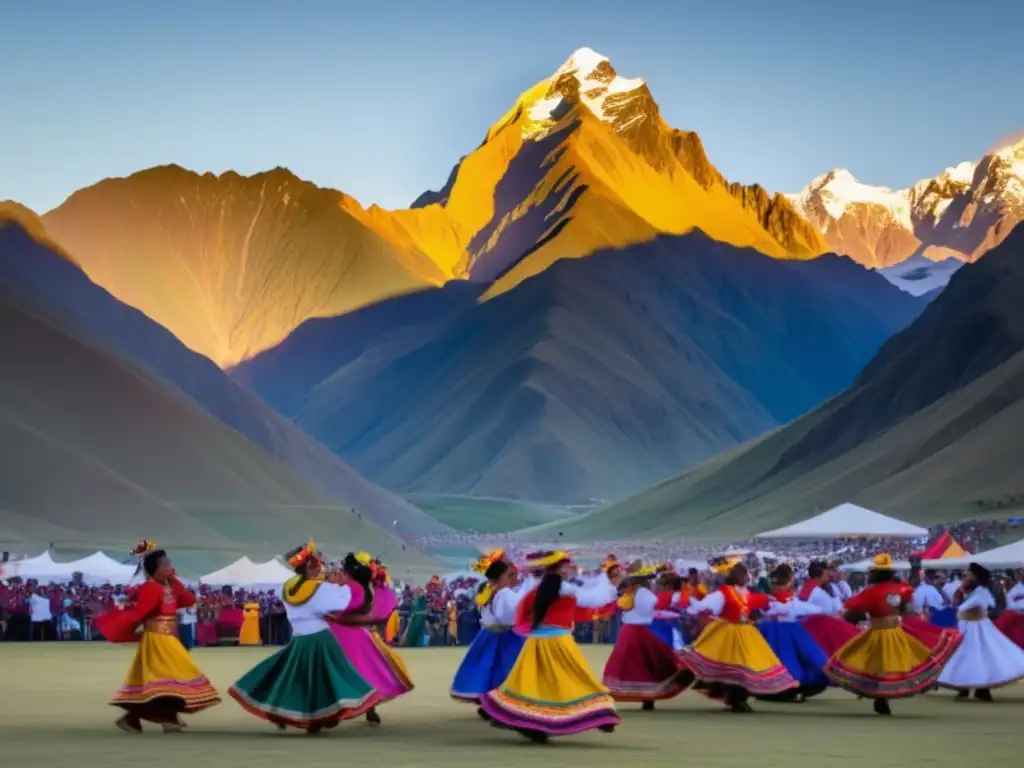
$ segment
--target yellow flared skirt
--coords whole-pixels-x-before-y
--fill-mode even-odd
[[[693,645],[684,649],[681,654],[684,663],[699,681],[705,684],[731,685],[741,688],[754,695],[772,695],[799,686],[797,682],[790,674],[755,626],[748,623],[732,623],[717,619],[707,625]]]
[[[392,671],[398,679],[400,683],[410,691],[415,687],[404,661],[398,653],[385,642],[376,629],[372,629],[370,634],[375,645],[387,662]]]
[[[896,698],[914,695],[930,688],[937,680],[945,663],[958,647],[959,639],[951,639],[933,650],[899,627],[868,629],[849,641],[829,659],[824,671],[838,686],[858,695],[879,698]]]
[[[514,666],[505,681],[499,688],[482,695],[480,703],[485,712],[502,725],[513,728],[535,730],[554,735],[563,735],[600,727],[611,727],[619,722],[613,698],[606,687],[594,676],[571,635],[566,633],[549,636],[532,636],[527,639]]]
[[[175,635],[151,632],[143,632],[137,651],[123,684],[110,701],[110,705],[119,706],[145,705],[164,698],[181,700],[177,710],[188,713],[200,711],[216,704],[221,700],[215,688],[192,661],[188,652]]]
[[[393,611],[390,616],[386,624],[385,631],[385,635],[384,639],[388,643],[394,642],[400,631],[400,617],[398,611]]]

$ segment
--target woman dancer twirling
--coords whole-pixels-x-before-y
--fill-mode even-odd
[[[499,687],[506,679],[514,666],[525,643],[525,637],[512,630],[519,603],[526,592],[517,586],[517,573],[514,565],[504,558],[504,550],[500,549],[482,557],[472,568],[483,574],[487,580],[476,596],[476,603],[480,613],[481,630],[471,644],[453,679],[450,695],[455,700],[479,705],[480,696]],[[483,709],[478,707],[478,714],[484,719],[490,718]],[[532,589],[532,578],[524,583]]]
[[[385,593],[390,591],[386,583],[382,583],[377,567],[366,553],[349,553],[342,563],[341,582],[352,589],[353,597],[349,606],[343,611],[329,616],[331,632],[355,668],[379,694],[380,698],[376,705],[366,712],[367,721],[376,725],[382,721],[375,707],[404,695],[413,689],[414,685],[404,664],[396,652],[384,643],[376,629],[376,624],[385,622],[389,615]]]
[[[327,621],[327,615],[346,610],[354,598],[351,586],[328,583],[323,578],[323,565],[312,541],[288,553],[287,561],[296,573],[282,588],[282,599],[292,631],[292,639],[288,645],[256,666],[234,684],[228,692],[246,711],[283,729],[289,726],[314,734],[325,728],[333,728],[343,721],[361,716],[381,701],[382,697],[354,668],[331,633]]]
[[[891,715],[889,699],[907,697],[924,692],[935,685],[945,664],[956,650],[961,640],[959,633],[943,635],[942,645],[933,649],[904,630],[901,624],[901,614],[905,613],[911,596],[906,586],[898,582],[892,557],[885,553],[875,557],[869,573],[869,587],[845,602],[847,621],[856,622],[867,616],[871,626],[846,644],[829,659],[825,666],[825,672],[837,685],[859,696],[874,699],[874,711],[880,715]]]
[[[138,568],[145,570],[147,581],[134,593],[134,607],[113,610],[97,618],[94,626],[108,641],[116,643],[139,641],[139,646],[124,682],[109,703],[127,711],[115,724],[121,729],[130,732],[142,732],[142,720],[161,725],[165,732],[178,732],[184,725],[179,715],[201,711],[220,702],[220,697],[209,681],[193,663],[177,634],[177,609],[194,606],[196,597],[176,578],[173,566],[165,551],[157,548],[153,541],[142,541],[131,552],[142,559]]]
[[[527,556],[527,566],[532,570],[544,570],[539,585],[528,593],[520,603],[517,618],[518,630],[527,633],[527,639],[515,665],[502,685],[480,696],[480,705],[495,726],[513,729],[533,741],[544,742],[551,736],[568,735],[595,728],[607,732],[613,731],[619,720],[612,697],[593,675],[572,636],[572,632],[577,608],[599,608],[615,601],[617,580],[611,580],[604,571],[586,586],[568,580],[573,568],[570,558],[563,551],[537,553]]]

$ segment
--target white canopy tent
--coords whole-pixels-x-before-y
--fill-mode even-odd
[[[245,555],[237,560],[221,569],[200,578],[200,583],[209,586],[226,586],[265,590],[273,590],[278,589],[295,573],[278,561],[272,560],[262,563],[255,563]]]
[[[803,522],[758,534],[757,538],[771,539],[794,538],[819,539],[859,538],[901,538],[912,539],[927,538],[928,530],[881,514],[850,503],[844,503]]]
[[[126,585],[132,582],[136,573],[136,565],[120,563],[102,552],[97,552],[89,556],[71,562],[58,564],[62,567],[70,569],[71,573],[80,572],[84,583],[94,586],[105,584]]]
[[[1012,543],[973,555],[940,559],[930,559],[922,561],[922,565],[927,568],[944,569],[965,569],[973,562],[988,568],[1011,568],[1024,567],[1024,538]]]
[[[249,581],[257,565],[247,557],[244,556],[218,570],[199,578],[200,583],[210,586],[240,586]]]
[[[282,586],[288,579],[295,575],[294,571],[286,566],[277,559],[271,559],[266,562],[256,564],[256,574],[259,578],[259,584],[272,584],[278,587]]]
[[[32,579],[42,582],[63,582],[70,581],[73,570],[68,569],[66,563],[56,563],[48,551],[37,556],[13,561],[4,564],[3,577],[8,579],[17,577],[26,580]]]

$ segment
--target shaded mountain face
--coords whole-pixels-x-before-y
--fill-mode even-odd
[[[10,295],[18,296],[106,347],[142,364],[156,376],[163,377],[205,410],[291,468],[322,496],[334,503],[356,509],[368,519],[390,529],[397,519],[406,531],[438,530],[436,523],[397,496],[366,481],[331,452],[267,406],[261,399],[239,386],[209,360],[187,349],[167,330],[91,282],[81,270],[27,233],[21,225],[0,221],[0,280]]]
[[[936,261],[953,258],[963,261],[973,261],[1001,242],[1024,216],[1024,139],[993,151],[977,162],[965,162],[947,169],[934,178],[921,180],[908,189],[896,190],[862,184],[846,169],[838,169],[814,180],[798,194],[789,196],[796,209],[819,228],[830,248],[867,266],[882,268],[900,264],[914,255]]]
[[[400,551],[402,545],[388,533],[318,491],[289,467],[205,412],[149,371],[86,338],[12,292],[6,280],[0,283],[0,346],[4,351],[4,375],[0,377],[0,525],[0,535],[6,541],[32,547],[54,545],[125,547],[141,536],[152,537],[168,548],[273,555],[316,532],[321,545],[338,548],[358,544],[373,551]],[[411,562],[427,566],[430,561],[419,553],[406,551]]]
[[[370,477],[387,486],[405,490],[496,495],[567,502],[614,498],[730,447],[794,417],[843,388],[889,335],[915,317],[921,303],[846,259],[828,257],[807,262],[775,260],[693,234],[561,263],[490,301],[453,310],[452,297],[424,295],[446,311],[414,312],[407,296],[389,311],[417,321],[398,328],[386,323],[374,346],[353,357],[368,333],[366,323],[352,315],[321,321],[295,334],[279,364],[267,352],[234,372],[279,408],[295,415],[300,425]],[[343,350],[336,371],[324,376],[324,350]]]
[[[1024,502],[1021,471],[1024,445],[1018,438],[1024,428],[1024,307],[1019,300],[1024,290],[1024,227],[1020,226],[980,261],[958,270],[947,287],[909,327],[888,340],[845,392],[776,432],[674,477],[627,500],[563,525],[565,535],[582,538],[632,534],[666,535],[758,532],[804,519],[817,511],[849,500],[907,519],[926,523],[970,518]]]
[[[528,89],[488,131],[482,144],[459,161],[441,191],[424,193],[409,209],[392,211],[362,205],[338,191],[319,188],[280,168],[253,176],[198,174],[173,166],[155,168],[81,190],[43,217],[47,233],[79,262],[89,278],[174,333],[187,346],[227,369],[279,343],[306,320],[351,312],[386,299],[460,279],[493,284],[486,296],[498,295],[560,260],[647,242],[663,234],[679,235],[698,229],[723,242],[756,249],[778,258],[809,258],[827,250],[819,232],[796,213],[788,200],[755,186],[729,184],[709,161],[697,135],[667,127],[645,82],[620,76],[607,59],[587,49],[580,49],[550,77]]]

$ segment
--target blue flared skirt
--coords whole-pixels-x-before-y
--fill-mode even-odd
[[[509,629],[498,630],[482,626],[469,648],[455,675],[450,692],[452,698],[460,701],[476,702],[483,693],[500,688],[515,665],[525,642],[525,638]]]
[[[958,626],[958,619],[957,610],[951,606],[943,609],[932,610],[929,616],[929,621],[936,626],[949,629],[956,629]]]
[[[682,637],[678,620],[666,619],[654,619],[648,626],[652,633],[660,640],[673,650],[682,645]]]
[[[761,621],[758,627],[765,640],[793,678],[799,683],[800,687],[797,691],[810,695],[821,692],[831,684],[823,669],[828,659],[826,654],[803,626],[796,622],[776,621]]]

